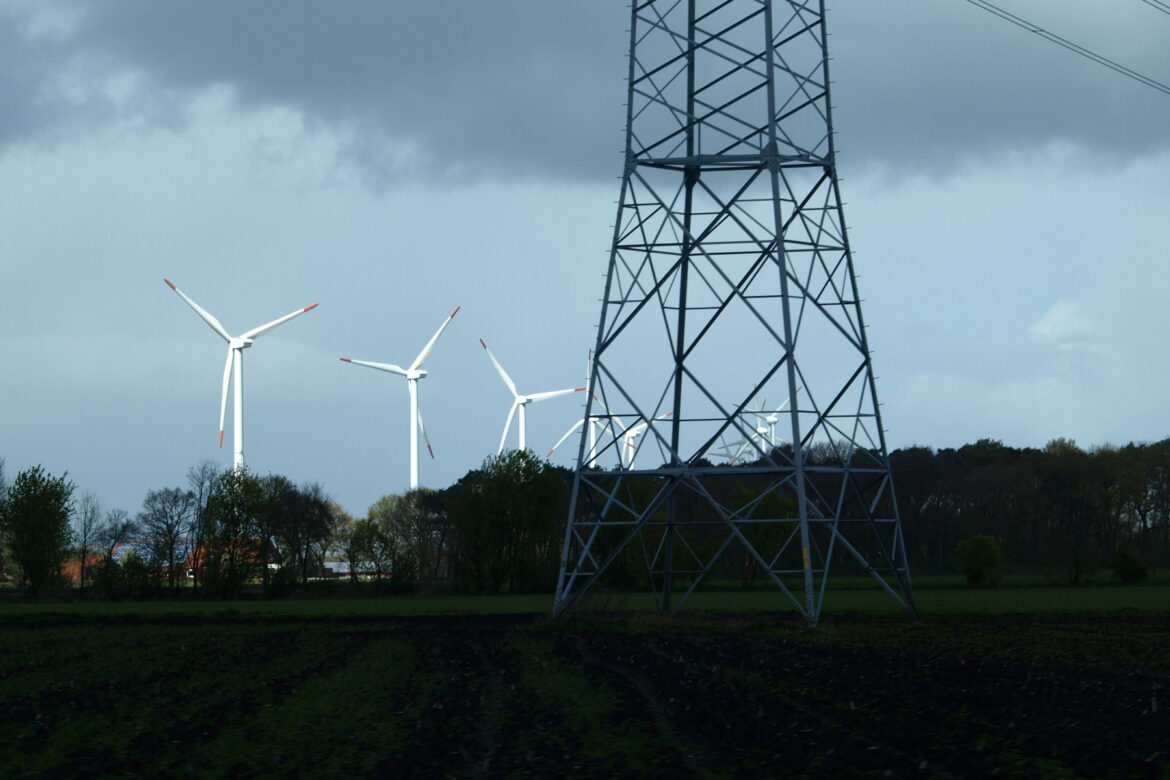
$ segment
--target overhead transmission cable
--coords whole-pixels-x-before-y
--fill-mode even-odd
[[[1170,86],[1166,85],[1059,36],[1002,9],[985,0],[966,0],[970,3],[999,17],[1088,59],[1170,96]],[[1142,0],[1153,5],[1156,1],[1159,7],[1165,6],[1168,13],[1170,13],[1170,7],[1158,0]]]
[[[1161,0],[1141,0],[1146,4],[1166,14],[1170,15],[1170,5],[1169,5]]]

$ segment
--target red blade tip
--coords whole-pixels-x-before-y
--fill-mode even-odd
[[[428,445],[428,452],[430,453],[430,457],[434,460],[434,455],[433,450],[429,444]]]
[[[481,337],[479,340],[481,344],[485,350],[487,349],[486,344]]]
[[[168,279],[164,278],[164,282],[173,290],[177,289],[174,283],[172,282]]]
[[[351,358],[343,357],[339,359],[343,362],[347,362],[348,363],[352,362]]]
[[[314,303],[304,308],[303,312],[304,311],[306,312],[315,308],[319,305],[318,303]]]
[[[450,315],[449,319],[454,317],[457,314],[461,308],[461,306],[457,306],[455,310]]]
[[[221,429],[219,432],[219,447],[222,449],[224,432]]]

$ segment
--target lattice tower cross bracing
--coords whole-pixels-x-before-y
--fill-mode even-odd
[[[831,572],[867,573],[912,616],[916,616],[859,298],[843,217],[834,157],[824,5],[793,0],[653,0],[632,4],[625,166],[582,430],[601,430],[594,446],[581,437],[554,611],[556,615],[609,586],[648,586],[662,610],[676,610],[704,580],[734,576],[773,583],[811,624],[818,621]]]

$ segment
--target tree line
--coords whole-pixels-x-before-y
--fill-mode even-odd
[[[95,493],[80,494],[66,474],[54,477],[38,466],[19,473],[8,487],[0,459],[0,568],[8,570],[26,595],[55,593],[74,579],[80,592],[107,598],[174,596],[235,598],[251,587],[273,596],[304,587],[334,569],[342,569],[352,585],[381,593],[452,588],[472,593],[545,589],[555,580],[570,471],[553,466],[530,452],[510,451],[489,459],[444,491],[421,489],[378,499],[363,518],[352,518],[315,483],[297,486],[281,475],[257,476],[244,469],[222,470],[207,460],[188,470],[186,485],[149,490],[137,515],[103,507]]]
[[[258,476],[243,470],[222,470],[207,460],[188,470],[186,485],[149,490],[137,515],[103,508],[93,493],[78,496],[67,476],[53,477],[38,466],[20,473],[8,486],[0,458],[0,552],[27,593],[41,593],[60,585],[67,560],[78,562],[81,588],[109,598],[166,593],[231,599],[252,585],[274,594],[306,587],[330,568],[341,569],[352,585],[380,592],[456,590],[469,593],[550,591],[556,584],[573,473],[525,451],[505,451],[444,490],[421,489],[378,499],[361,519],[348,516],[318,484],[296,485],[281,475]],[[985,438],[957,449],[905,448],[890,453],[899,513],[914,571],[956,571],[962,568],[956,552],[961,540],[986,535],[1002,548],[1003,564],[1010,569],[1055,571],[1074,584],[1121,554],[1159,569],[1170,566],[1170,441],[1083,450],[1064,438],[1042,447],[1018,449]],[[792,516],[793,497],[768,492],[759,475],[725,483],[729,506],[755,506],[768,517]],[[751,586],[759,575],[753,557],[730,551],[717,575]],[[632,551],[612,568],[614,585],[644,586],[645,564]],[[652,490],[652,478],[628,479],[628,491]],[[744,533],[782,534],[791,529],[761,526]],[[706,510],[700,501],[679,510],[697,516]],[[114,560],[120,546],[134,549]]]
[[[905,448],[890,453],[900,515],[909,553],[919,569],[953,570],[956,547],[961,540],[980,534],[994,538],[1002,548],[1005,568],[1055,571],[1072,585],[1105,566],[1118,554],[1135,557],[1153,568],[1170,568],[1170,438],[1154,443],[1081,449],[1068,439],[1054,439],[1042,448],[1012,448],[994,440],[983,439],[956,449]]]
[[[28,595],[51,592],[75,578],[83,594],[87,587],[106,597],[155,595],[190,586],[191,593],[233,598],[253,580],[269,588],[281,581],[308,581],[329,549],[333,528],[345,514],[328,500],[319,484],[297,486],[278,474],[259,478],[242,469],[222,471],[208,460],[188,470],[187,485],[149,490],[136,517],[120,509],[104,509],[95,493],[77,494],[76,485],[64,474],[54,478],[37,465],[18,474],[10,486],[5,483],[0,460],[0,543],[5,565]]]

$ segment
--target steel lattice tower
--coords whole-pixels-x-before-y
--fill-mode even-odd
[[[605,576],[649,583],[662,610],[676,609],[703,579],[736,565],[776,584],[810,623],[818,622],[831,569],[868,572],[913,618],[916,614],[835,168],[824,3],[795,0],[633,0],[631,16],[625,167],[596,345],[592,354],[589,392],[561,564],[554,614],[561,614]]]

